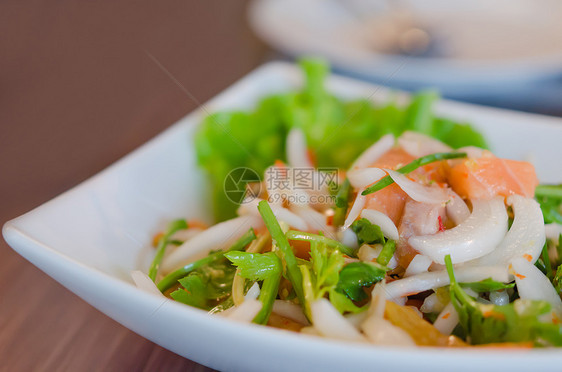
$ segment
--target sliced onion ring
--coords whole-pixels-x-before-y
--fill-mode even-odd
[[[547,238],[553,240],[558,241],[560,233],[561,235],[562,233],[562,225],[555,223],[549,223],[551,224],[547,224],[543,227],[545,228],[545,233]]]
[[[350,227],[353,222],[360,216],[360,214],[366,203],[366,197],[361,194],[361,189],[357,194],[356,198],[345,220],[343,227],[342,227],[344,230]]]
[[[313,302],[310,306],[313,326],[319,333],[325,337],[358,342],[365,342],[366,340],[364,336],[349,322],[339,313],[327,299],[322,298]]]
[[[270,205],[273,212],[277,219],[286,222],[290,226],[296,229],[304,231],[308,230],[309,227],[305,219],[290,210],[279,205]],[[263,199],[257,198],[252,199],[252,200],[245,202],[239,207],[237,211],[239,215],[252,215],[261,218],[261,216],[257,207],[259,203]]]
[[[347,176],[351,185],[356,189],[361,188],[365,188],[376,182],[382,178],[386,176],[386,172],[379,168],[374,168],[363,168],[351,170],[347,174]]]
[[[546,301],[558,308],[562,307],[562,302],[558,294],[548,278],[533,264],[524,258],[520,257],[515,259],[511,262],[510,268],[515,277],[516,284],[519,295],[521,299],[538,300]]]
[[[431,259],[424,255],[418,254],[414,256],[414,257],[408,266],[404,275],[404,277],[407,277],[423,273],[423,272],[427,272],[432,263]]]
[[[259,300],[253,299],[246,299],[241,305],[232,307],[232,308],[222,313],[218,313],[224,315],[228,318],[240,322],[247,323],[251,323],[252,321],[262,308],[263,304]]]
[[[398,240],[399,236],[398,229],[394,223],[388,216],[381,212],[376,210],[369,209],[365,209],[361,212],[360,217],[367,219],[371,223],[380,227],[383,234],[388,238],[392,240]]]
[[[462,198],[456,193],[452,190],[448,190],[451,197],[450,202],[446,204],[446,208],[447,216],[457,225],[458,225],[466,220],[470,215],[470,211],[468,207]]]
[[[502,240],[507,233],[508,217],[502,196],[489,200],[476,199],[472,201],[473,209],[472,213],[467,220],[453,228],[433,235],[414,236],[409,239],[410,246],[419,252],[429,257],[435,262],[441,264],[445,264],[444,257],[449,254],[453,263],[460,263],[484,256],[492,251]]]
[[[434,323],[434,327],[438,329],[442,333],[446,335],[450,335],[458,323],[459,317],[457,312],[453,304],[450,301],[440,313]]]
[[[447,191],[439,187],[435,187],[425,186],[417,182],[411,180],[405,175],[393,170],[388,169],[384,169],[399,187],[414,200],[422,203],[439,204],[448,202],[451,198]]]
[[[219,223],[203,231],[184,243],[171,253],[164,258],[161,268],[163,272],[169,272],[181,265],[188,263],[193,260],[202,255],[206,255],[211,249],[225,249],[237,239],[247,232],[250,227],[257,228],[263,226],[263,220],[259,217],[252,215],[246,215]]]
[[[131,276],[135,284],[138,288],[150,293],[160,296],[164,297],[164,296],[157,287],[155,283],[146,274],[139,270],[131,271]]]
[[[388,299],[393,300],[410,295],[419,293],[428,290],[445,286],[450,284],[448,273],[444,270],[428,272],[393,281],[386,285],[386,291]],[[470,267],[461,267],[455,268],[455,276],[458,282],[473,282],[483,280],[490,277],[494,280],[501,282],[508,282],[510,278],[508,272],[507,267],[503,266],[492,266]]]
[[[470,262],[471,265],[487,265],[508,264],[513,258],[525,256],[532,264],[536,261],[545,243],[545,230],[543,222],[543,216],[539,205],[534,199],[525,197],[518,195],[513,195],[507,198],[507,204],[513,206],[514,217],[513,224],[505,237],[501,242],[491,253]]]

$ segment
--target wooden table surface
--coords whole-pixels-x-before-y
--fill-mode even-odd
[[[174,75],[199,101],[205,101],[263,62],[269,51],[247,28],[245,2],[209,0],[197,1],[135,2],[131,1],[8,1],[0,3],[0,224],[15,217],[50,199],[93,175],[143,143],[195,108],[196,104],[164,73],[151,56]],[[204,371],[208,369],[166,350],[135,334],[93,308],[16,254],[0,238],[0,371],[60,370],[76,371],[87,370],[165,370]]]

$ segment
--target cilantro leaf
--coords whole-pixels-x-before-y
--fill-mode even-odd
[[[342,314],[346,312],[357,313],[361,312],[366,310],[367,305],[360,307],[358,306],[345,294],[341,292],[336,289],[331,289],[329,292],[329,299],[333,306]]]
[[[196,275],[189,275],[186,277],[179,280],[184,289],[178,289],[169,295],[175,300],[191,306],[197,307],[203,309],[207,309],[207,300],[208,300],[206,291],[207,283],[200,275],[194,274]]]
[[[518,299],[507,305],[500,306],[479,303],[465,292],[456,280],[454,275],[452,262],[448,254],[445,259],[446,266],[450,279],[450,298],[459,316],[459,322],[463,329],[469,342],[473,344],[482,344],[504,342],[532,342],[537,345],[548,346],[562,346],[562,325],[547,321],[542,321],[543,316],[551,313],[551,306],[547,301],[525,300]]]
[[[345,294],[354,301],[360,301],[364,300],[368,297],[363,289],[363,287],[369,287],[385,278],[386,272],[384,268],[378,265],[364,262],[354,262],[345,266],[340,273],[336,289]]]
[[[240,275],[243,277],[254,281],[263,280],[272,275],[278,272],[279,268],[278,261],[278,257],[273,253],[261,254],[235,251],[224,253],[225,257],[240,269]]]
[[[260,311],[253,320],[254,323],[265,324],[268,322],[273,306],[274,301],[277,297],[282,273],[283,270],[281,261],[277,255],[273,252],[263,254],[233,251],[225,253],[225,257],[240,269],[240,275],[247,279],[258,281],[263,281],[260,290],[259,300],[263,303]]]
[[[303,279],[303,287],[305,300],[304,307],[306,315],[310,318],[310,304],[318,299],[328,295],[330,301],[339,312],[359,312],[365,310],[355,305],[345,294],[336,290],[340,277],[340,271],[344,268],[345,262],[342,253],[338,250],[328,247],[324,242],[314,241],[311,244],[311,256],[310,265],[303,264],[299,266]]]
[[[226,259],[212,262],[193,271],[188,275],[178,280],[179,284],[183,287],[174,291],[170,295],[173,299],[188,305],[197,307],[206,310],[208,310],[230,297],[231,293],[231,284],[235,273],[235,269]]]
[[[354,221],[351,228],[356,234],[359,245],[366,244],[375,244],[379,243],[384,244],[386,241],[380,227],[372,223],[365,218],[361,218],[361,219]]]

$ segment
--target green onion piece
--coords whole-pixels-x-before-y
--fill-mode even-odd
[[[345,245],[340,242],[326,237],[321,235],[293,230],[289,230],[286,234],[287,239],[312,242],[316,242],[338,250],[342,253],[350,257],[356,257],[356,253],[355,250]]]
[[[378,257],[377,256],[377,261],[380,265],[387,266],[394,254],[396,249],[396,242],[393,240],[388,240],[384,245],[382,250]]]
[[[447,270],[450,281],[450,285],[455,285],[457,284],[456,279],[454,275],[454,273],[452,261],[450,255],[446,255],[444,258],[444,259],[446,266],[446,270]]]
[[[268,322],[273,306],[274,302],[277,297],[278,292],[282,274],[282,264],[280,259],[276,255],[272,255],[277,258],[278,266],[277,264],[278,269],[275,273],[271,273],[268,277],[265,278],[263,282],[260,290],[259,301],[262,302],[262,307],[261,309],[253,320],[254,323],[261,324],[265,324]]]
[[[462,288],[469,288],[476,292],[480,293],[487,292],[495,291],[512,288],[515,286],[515,282],[506,284],[496,281],[491,278],[488,278],[477,282],[459,283]]]
[[[179,219],[170,223],[168,229],[164,235],[160,240],[158,246],[157,251],[154,258],[149,270],[148,276],[154,281],[155,281],[157,273],[164,255],[171,236],[176,232],[188,228],[187,222],[183,219]]]
[[[348,207],[349,198],[351,193],[351,186],[348,178],[346,178],[340,187],[337,193],[335,202],[336,206],[334,210],[333,222],[333,226],[341,226],[344,224],[347,211]]]
[[[279,248],[286,265],[287,276],[290,281],[301,304],[304,304],[304,297],[302,285],[302,275],[298,265],[297,260],[289,243],[267,201],[264,200],[258,203],[258,209],[267,228],[272,238],[276,243]]]
[[[421,157],[402,167],[397,170],[399,173],[406,174],[411,172],[422,166],[438,161],[465,157],[468,155],[465,153],[452,152],[450,153],[436,153]],[[387,175],[377,182],[363,191],[361,195],[367,195],[373,193],[382,189],[387,186],[391,185],[394,182],[391,177]]]
[[[180,268],[165,276],[162,280],[158,282],[157,286],[160,291],[164,292],[176,284],[178,280],[186,276],[193,271],[197,269],[217,261],[223,258],[225,251],[218,251],[220,252],[215,252],[201,259],[190,263]],[[255,231],[251,228],[230,247],[226,251],[238,251],[242,250],[252,241],[256,239]]]

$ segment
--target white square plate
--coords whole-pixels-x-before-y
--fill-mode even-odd
[[[223,370],[264,371],[289,370],[293,371],[364,370],[430,370],[452,368],[458,371],[486,370],[495,367],[513,371],[526,369],[531,365],[538,370],[562,364],[562,352],[556,349],[520,351],[469,349],[462,350],[431,348],[401,349],[342,343],[254,325],[242,325],[138,290],[132,283],[128,272],[134,269],[146,270],[151,255],[150,241],[154,233],[162,229],[166,222],[179,217],[210,219],[209,206],[204,177],[195,164],[192,142],[193,131],[206,113],[226,109],[249,109],[264,95],[293,89],[301,84],[301,72],[294,64],[270,63],[259,68],[199,109],[123,159],[78,186],[20,217],[5,223],[3,230],[4,238],[16,251],[67,288],[101,311],[137,333],[183,356],[211,367]],[[445,101],[440,101],[436,108],[439,115],[470,122],[484,133],[494,151],[500,156],[534,161],[541,182],[562,182],[562,119],[499,110]],[[333,93],[345,98],[371,98],[379,102],[387,99],[390,93],[387,89],[332,75],[327,86]]]

